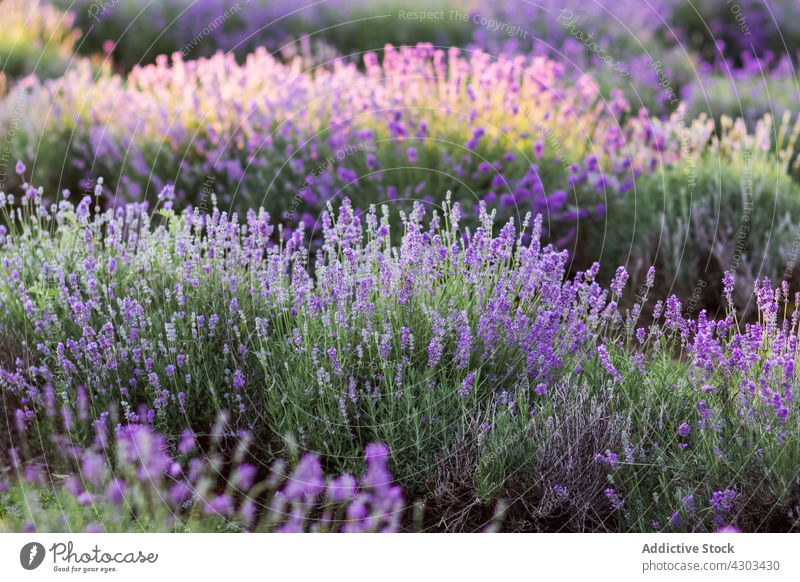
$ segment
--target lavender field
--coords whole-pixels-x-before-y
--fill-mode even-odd
[[[800,326],[800,83],[800,4],[792,0],[600,1],[450,0],[299,0],[0,0],[0,136],[0,532],[796,532],[800,530],[800,421],[798,357]]]

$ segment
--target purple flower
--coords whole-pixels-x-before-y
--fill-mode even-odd
[[[126,490],[126,483],[121,479],[112,479],[105,488],[105,496],[106,500],[113,504],[118,505],[123,502]]]
[[[379,443],[371,443],[366,446],[365,451],[365,459],[368,467],[372,468],[377,467],[385,467],[385,466],[389,459],[390,453],[389,449],[385,444]]]
[[[84,478],[94,485],[98,484],[105,470],[106,464],[105,458],[100,454],[93,451],[88,451],[83,455],[82,464],[82,471]]]
[[[428,347],[428,367],[434,368],[437,366],[442,355],[443,349],[439,340],[435,337],[430,340]]]
[[[628,280],[629,276],[625,268],[621,266],[617,270],[616,274],[610,286],[611,291],[617,296],[621,295]]]
[[[608,465],[612,469],[617,469],[620,465],[619,458],[617,454],[611,451],[606,450],[605,454],[598,453],[595,457],[595,461]]]
[[[625,502],[618,494],[614,488],[609,487],[604,490],[604,493],[608,500],[611,505],[612,509],[618,509],[624,506]]]
[[[564,499],[569,497],[569,493],[568,489],[564,486],[560,484],[556,484],[553,486],[553,490],[559,498]]]
[[[655,267],[651,266],[648,270],[646,277],[646,281],[645,283],[647,288],[653,287],[655,280],[656,272]]]
[[[173,184],[167,184],[160,192],[157,199],[164,201],[173,201],[175,198],[175,189]]]
[[[245,463],[241,465],[236,469],[232,480],[234,485],[245,491],[249,490],[252,486],[258,471],[254,465]]]
[[[605,345],[601,344],[597,348],[598,357],[601,364],[608,374],[616,381],[621,381],[622,378],[614,366],[611,360],[611,357]]]
[[[459,391],[459,396],[463,398],[468,396],[472,390],[474,382],[475,376],[475,372],[471,370],[462,382],[461,387]]]
[[[309,502],[314,501],[324,488],[324,479],[319,457],[312,453],[307,453],[301,459],[288,481],[282,492],[285,497],[291,501],[298,501]]]
[[[710,501],[716,512],[722,514],[729,511],[733,508],[733,502],[736,496],[736,491],[732,489],[725,489],[725,490],[713,492]]]
[[[356,495],[357,489],[357,482],[355,478],[346,473],[329,481],[327,488],[327,494],[329,499],[334,503],[338,503],[351,500]]]
[[[221,494],[216,496],[204,506],[204,513],[208,515],[215,514],[223,516],[228,516],[233,512],[234,506],[233,500],[228,494]]]
[[[723,290],[724,294],[727,299],[730,306],[733,307],[732,293],[734,288],[735,280],[733,273],[730,271],[726,271],[723,276]]]
[[[183,430],[178,446],[178,450],[181,454],[186,455],[193,451],[195,447],[195,441],[194,434],[192,430],[188,428]]]
[[[233,380],[233,385],[235,389],[240,390],[245,387],[245,382],[243,372],[240,370],[235,370]]]
[[[192,497],[192,490],[184,481],[178,481],[171,486],[169,490],[168,497],[170,503],[173,507],[178,508],[182,507],[185,502]]]

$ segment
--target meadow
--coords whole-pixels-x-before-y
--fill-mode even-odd
[[[800,201],[796,64],[800,38],[794,2],[683,3],[672,0],[581,3],[465,0],[293,3],[278,1],[2,1],[0,21],[15,23],[0,48],[0,531],[518,532],[776,532],[800,530],[800,410],[796,400],[800,293]]]

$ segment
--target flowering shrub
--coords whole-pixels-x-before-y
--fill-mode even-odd
[[[572,0],[529,2],[493,2],[486,0],[377,0],[368,7],[354,0],[331,0],[295,3],[282,0],[253,0],[234,2],[215,0],[166,0],[156,3],[139,0],[99,3],[88,0],[55,0],[55,4],[71,13],[84,33],[80,43],[81,51],[92,54],[110,50],[116,62],[128,70],[134,65],[151,63],[157,55],[179,52],[196,57],[231,51],[243,55],[262,45],[271,51],[300,50],[298,45],[320,42],[333,46],[340,54],[347,55],[380,49],[385,43],[410,44],[429,41],[444,47],[473,45],[494,53],[506,52],[527,53],[556,57],[584,71],[605,68],[609,57],[619,61],[628,73],[642,54],[663,60],[663,54],[679,46],[687,64],[672,71],[678,77],[691,72],[692,60],[715,62],[724,51],[737,61],[744,52],[762,58],[786,52],[797,45],[796,8],[791,0],[774,0],[767,4],[759,0],[744,0],[735,6],[703,1],[690,5],[676,0],[660,0],[643,4],[634,0],[583,2]],[[425,18],[413,15],[422,12],[433,15]],[[44,1],[44,11],[53,9]],[[633,79],[645,78],[633,72]]]
[[[737,272],[738,285],[733,299],[740,316],[749,321],[757,308],[753,298],[754,283],[765,276],[774,281],[785,280],[791,292],[800,291],[795,271],[797,240],[796,217],[800,215],[800,187],[792,175],[798,173],[795,159],[796,135],[800,128],[786,113],[781,123],[773,124],[769,117],[761,119],[749,134],[743,119],[722,118],[718,137],[713,138],[707,152],[688,155],[681,162],[659,174],[644,176],[637,181],[636,205],[630,204],[630,199],[613,199],[607,210],[608,232],[599,232],[603,224],[595,224],[584,240],[604,240],[604,257],[625,259],[635,286],[645,281],[648,265],[656,265],[659,271],[654,289],[658,291],[668,289],[685,300],[695,314],[705,307],[710,313],[724,313],[727,303],[720,283],[725,270]],[[609,277],[614,271],[607,264],[605,271]]]
[[[657,115],[668,115],[675,110],[686,86],[696,80],[703,83],[697,71],[702,62],[695,52],[686,50],[682,29],[672,26],[670,15],[678,2],[671,0],[644,3],[634,0],[585,2],[570,0],[546,0],[534,2],[505,2],[489,3],[476,10],[497,22],[516,26],[520,30],[476,25],[473,42],[488,51],[541,55],[563,64],[567,78],[577,79],[587,73],[596,79],[602,94],[610,99],[616,91],[621,91],[636,110],[643,107]]]
[[[231,430],[252,433],[254,455],[265,461],[285,446],[282,435],[291,435],[303,449],[317,451],[329,467],[354,473],[364,443],[385,442],[392,450],[393,472],[409,499],[419,499],[439,529],[475,529],[486,522],[497,499],[507,500],[507,526],[512,529],[708,530],[732,523],[743,530],[797,528],[799,448],[795,369],[800,298],[760,280],[756,286],[758,322],[741,323],[731,307],[721,320],[687,316],[676,296],[647,308],[650,323],[640,322],[656,272],[649,272],[628,310],[620,308],[630,276],[620,267],[607,290],[596,281],[599,265],[567,278],[568,254],[541,243],[542,219],[506,222],[496,233],[492,214],[480,204],[478,228],[463,228],[461,205],[448,203],[428,217],[420,203],[402,220],[402,239],[393,245],[388,210],[357,213],[348,201],[321,216],[320,249],[308,253],[303,225],[278,244],[272,235],[276,227],[265,211],[248,211],[243,221],[218,209],[172,211],[173,192],[168,188],[152,213],[141,203],[93,213],[94,199],[43,205],[40,191],[29,187],[22,201],[5,196],[0,283],[0,327],[4,416],[13,424],[15,442],[37,443],[29,435],[66,433],[89,450],[99,423],[143,424],[168,434],[210,425],[220,409],[231,410]],[[732,302],[733,276],[725,275],[724,294]],[[368,471],[361,488],[372,486]]]
[[[37,65],[44,77],[63,73],[79,32],[73,29],[74,21],[83,32],[77,44],[82,54],[109,56],[122,71],[154,62],[159,55],[179,53],[185,58],[208,57],[219,51],[243,57],[260,46],[287,59],[301,54],[309,68],[341,55],[358,61],[365,52],[381,49],[385,44],[408,45],[429,41],[440,47],[468,46],[496,54],[507,53],[545,56],[564,64],[566,75],[574,80],[587,73],[595,78],[604,97],[611,100],[615,91],[622,91],[630,102],[659,114],[670,114],[676,105],[662,85],[665,78],[676,95],[692,94],[697,97],[703,84],[719,85],[721,80],[707,75],[707,65],[724,62],[723,74],[737,76],[754,62],[768,72],[776,62],[775,54],[789,61],[796,58],[791,1],[778,2],[767,11],[762,1],[720,6],[701,1],[696,10],[673,0],[646,3],[633,1],[584,3],[575,1],[491,2],[484,0],[438,0],[434,2],[383,0],[368,7],[352,0],[328,0],[320,2],[189,0],[97,2],[93,0],[44,0],[22,9],[21,1],[5,2],[19,31],[49,53],[59,53],[57,67],[49,66],[50,56]],[[28,50],[29,43],[10,39],[9,62],[29,59],[40,52]],[[734,115],[741,107],[726,100],[722,91],[718,105],[726,108],[711,113]],[[21,69],[29,72],[34,63],[30,62]],[[424,18],[415,15],[421,12],[434,15]]]
[[[473,221],[478,200],[494,206],[500,217],[515,216],[518,222],[527,211],[543,214],[546,239],[574,252],[577,268],[585,268],[598,258],[609,268],[621,263],[635,265],[634,279],[641,280],[650,264],[664,260],[657,290],[672,289],[672,275],[685,268],[683,239],[674,237],[664,249],[652,233],[683,204],[693,173],[709,177],[690,202],[712,210],[734,190],[714,183],[713,168],[720,165],[739,167],[743,161],[732,154],[755,136],[755,109],[742,108],[751,132],[728,132],[699,113],[700,82],[691,85],[695,95],[687,110],[680,108],[664,119],[650,118],[617,90],[612,101],[602,101],[609,75],[571,77],[566,66],[545,58],[441,51],[424,44],[365,55],[365,70],[341,60],[307,71],[299,58],[286,64],[260,49],[239,65],[232,55],[186,61],[179,55],[133,71],[128,78],[94,74],[88,62],[59,80],[21,84],[0,105],[0,127],[4,127],[11,154],[33,161],[33,177],[50,191],[92,192],[97,175],[108,177],[107,199],[112,204],[152,199],[168,185],[174,185],[177,203],[208,208],[216,196],[220,205],[241,210],[262,205],[285,225],[286,236],[301,222],[312,230],[327,202],[348,195],[358,210],[383,201],[407,208],[412,198],[433,204],[435,194],[453,187],[469,221]],[[763,270],[755,269],[740,291],[748,298],[755,276],[779,277],[794,247],[790,239],[761,244],[772,222],[753,236],[749,256],[766,258]],[[792,142],[767,153],[756,177],[777,191],[794,187],[768,167],[788,167],[782,150],[794,146],[795,126],[786,126]],[[659,97],[672,102],[680,92],[667,71],[644,65]],[[688,299],[698,276],[717,280],[730,261],[713,271],[699,272],[682,284],[680,296]],[[785,227],[795,219],[789,195],[775,199],[779,210]],[[641,257],[629,262],[630,241],[636,237],[652,238],[634,249]],[[600,258],[596,244],[583,244],[598,237],[611,239]],[[705,302],[712,309],[721,303],[718,291]],[[725,136],[722,147],[715,147],[714,128]],[[716,226],[699,227],[701,239]],[[698,158],[709,171],[694,171]],[[712,114],[730,108],[711,104]],[[700,243],[699,257],[708,255]]]

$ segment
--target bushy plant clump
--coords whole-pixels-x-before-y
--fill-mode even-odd
[[[734,278],[728,273],[722,281],[729,308],[718,321],[701,312],[689,316],[676,296],[647,307],[656,272],[650,271],[631,302],[627,272],[620,267],[608,289],[596,282],[599,264],[568,278],[568,254],[541,243],[542,219],[509,221],[497,230],[485,205],[480,205],[478,227],[464,228],[462,208],[449,202],[428,217],[419,203],[403,218],[401,242],[393,244],[388,210],[356,212],[348,200],[321,215],[320,249],[308,251],[302,225],[288,237],[273,237],[274,222],[264,210],[247,212],[243,219],[217,209],[173,211],[173,189],[163,191],[156,212],[139,203],[105,211],[93,208],[101,195],[44,206],[39,189],[29,188],[23,200],[4,199],[0,299],[3,412],[17,442],[43,443],[36,435],[69,433],[74,442],[88,448],[100,424],[145,425],[169,435],[210,426],[221,410],[230,410],[230,428],[252,434],[251,453],[264,462],[286,453],[288,434],[303,449],[319,453],[330,471],[358,473],[364,445],[382,441],[392,450],[392,472],[409,499],[420,502],[431,528],[466,530],[488,521],[499,498],[507,502],[506,528],[524,530],[710,530],[732,523],[745,530],[797,528],[799,441],[795,392],[799,298],[762,280],[756,283],[757,322],[739,321],[733,308]]]
[[[723,53],[732,56],[729,66],[736,69],[748,55],[761,59],[790,53],[798,37],[794,22],[797,11],[791,0],[779,0],[766,4],[758,0],[746,0],[735,7],[703,0],[692,5],[673,0],[660,0],[643,4],[634,0],[600,1],[587,4],[577,0],[492,2],[488,0],[376,0],[367,7],[355,0],[288,2],[284,0],[254,0],[227,3],[220,0],[166,0],[157,3],[135,0],[104,4],[85,0],[55,0],[54,5],[68,11],[83,32],[79,50],[89,54],[111,52],[113,59],[125,70],[153,62],[158,55],[179,52],[199,58],[220,51],[243,55],[261,45],[275,52],[304,50],[299,45],[327,44],[343,55],[356,55],[381,48],[385,43],[400,44],[431,42],[443,47],[472,45],[496,53],[504,52],[531,53],[559,58],[582,70],[608,68],[617,75],[617,86],[624,86],[625,74],[632,72],[641,56],[664,61],[663,55],[678,48],[686,63],[670,71],[674,83],[693,69],[692,62],[716,62]],[[31,9],[53,10],[48,1],[38,3]],[[638,82],[647,78],[634,71],[632,77]],[[621,68],[608,67],[611,60],[620,62]]]
[[[656,257],[629,257],[630,243],[637,237],[653,237],[662,215],[668,219],[686,196],[676,195],[700,175],[691,201],[701,207],[714,207],[733,190],[712,180],[714,168],[743,166],[736,154],[753,139],[760,156],[765,142],[770,144],[754,177],[774,190],[776,206],[789,224],[796,219],[791,192],[794,185],[768,166],[790,169],[782,150],[794,147],[797,126],[772,127],[769,116],[758,122],[777,135],[762,139],[763,130],[750,122],[748,131],[730,132],[701,113],[695,118],[682,106],[665,119],[652,118],[617,91],[610,102],[600,99],[608,75],[569,77],[563,65],[545,58],[446,51],[424,44],[414,47],[386,47],[381,55],[370,53],[364,57],[365,71],[342,60],[307,71],[299,59],[287,64],[259,49],[239,65],[231,55],[195,60],[161,57],[155,65],[135,69],[127,78],[93,73],[88,62],[58,81],[32,82],[17,88],[0,105],[0,126],[5,128],[10,153],[33,161],[33,177],[50,191],[69,190],[91,194],[98,174],[108,178],[104,206],[154,198],[168,184],[173,184],[178,203],[209,208],[215,196],[221,205],[242,211],[262,205],[291,231],[302,221],[308,232],[328,203],[349,196],[357,210],[385,202],[410,210],[410,199],[434,203],[436,193],[452,188],[464,207],[467,222],[473,226],[479,200],[496,207],[500,218],[514,216],[518,223],[527,211],[542,214],[545,239],[573,252],[573,270],[585,269],[597,258],[607,267],[624,263],[639,281]],[[792,246],[781,240],[755,250],[766,260],[755,276],[780,277]],[[662,273],[676,274],[685,247],[673,236],[663,253],[672,257]],[[698,271],[697,276],[716,280],[727,267]],[[771,223],[750,237],[760,244]],[[662,98],[678,99],[674,93],[657,84]],[[667,293],[671,286],[662,277],[656,290]],[[652,255],[652,241],[635,251]],[[721,304],[718,287],[708,306]],[[777,147],[778,130],[789,140]],[[609,245],[585,244],[600,237]],[[692,283],[679,294],[688,300]],[[26,103],[25,115],[19,116],[18,103]],[[9,168],[6,189],[14,184]]]
[[[726,271],[736,272],[738,284],[733,299],[740,316],[748,320],[757,312],[753,292],[758,279],[785,280],[791,293],[800,290],[795,268],[800,241],[796,218],[800,215],[800,187],[792,177],[798,171],[794,151],[800,126],[791,123],[788,112],[780,123],[774,125],[770,116],[763,117],[749,133],[743,119],[721,118],[719,136],[713,137],[707,150],[690,152],[683,160],[661,173],[643,176],[629,197],[614,199],[607,208],[607,221],[594,224],[585,234],[585,241],[604,240],[603,257],[624,261],[636,286],[644,281],[650,264],[658,267],[655,289],[675,293],[691,305],[695,314],[703,308],[714,314],[723,314],[728,304],[720,281]],[[610,265],[605,269],[609,276],[614,272]]]

